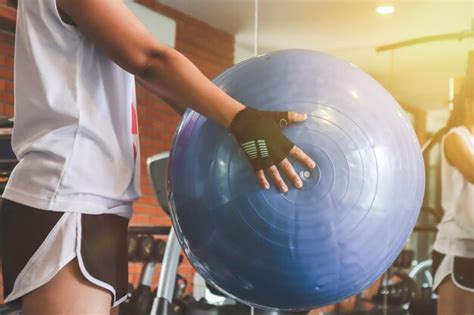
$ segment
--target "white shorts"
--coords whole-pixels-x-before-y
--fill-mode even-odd
[[[8,200],[4,200],[2,212],[1,229],[3,242],[2,265],[4,291],[6,303],[17,302],[26,294],[45,284],[54,277],[58,271],[76,257],[83,276],[92,283],[109,291],[112,296],[112,307],[117,306],[127,298],[128,275],[127,244],[127,235],[128,219],[112,214],[92,215],[77,213],[67,213],[47,211],[33,208]]]
[[[437,290],[437,289],[444,279],[449,276],[455,285],[459,288],[470,292],[474,292],[473,274],[474,270],[474,258],[464,258],[451,255],[446,255],[433,250],[433,270],[434,276],[433,287],[433,291]]]

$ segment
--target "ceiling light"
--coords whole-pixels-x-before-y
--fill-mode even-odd
[[[395,8],[391,5],[381,5],[376,8],[376,12],[380,14],[385,15],[392,14],[395,10]]]

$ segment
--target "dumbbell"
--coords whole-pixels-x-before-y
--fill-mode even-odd
[[[388,303],[398,305],[405,304],[411,301],[412,297],[413,297],[414,293],[412,289],[409,284],[404,281],[397,283],[390,286],[388,288],[389,293],[388,298],[390,302]]]
[[[153,245],[150,260],[156,263],[161,263],[163,259],[164,254],[166,247],[166,243],[164,240],[160,239],[155,239]]]
[[[186,278],[179,274],[177,274],[176,277],[175,286],[174,288],[173,299],[179,299],[183,297],[188,284]]]
[[[154,297],[149,286],[140,284],[133,292],[128,306],[131,315],[146,315],[150,314],[151,309]]]
[[[132,261],[132,262],[136,260],[136,255],[138,240],[136,235],[128,235],[127,238],[128,256],[128,261]]]
[[[388,304],[393,305],[402,305],[408,303],[413,300],[416,294],[416,289],[413,282],[412,284],[409,280],[404,279],[399,282],[381,288],[378,293],[374,297],[374,301],[379,304],[383,304],[385,300],[384,297],[386,296],[387,300],[386,300]]]
[[[137,245],[136,255],[135,256],[137,261],[143,262],[147,262],[150,261],[153,248],[154,241],[155,241],[153,237],[151,235],[147,235],[145,236],[141,236],[138,238]]]

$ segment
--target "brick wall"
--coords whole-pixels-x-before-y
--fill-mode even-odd
[[[170,220],[162,210],[156,200],[148,178],[145,164],[147,157],[170,149],[172,137],[180,117],[160,99],[150,93],[141,86],[137,84],[137,96],[139,127],[141,151],[141,168],[143,197],[135,203],[135,212],[131,221],[131,225],[170,225]],[[185,15],[180,12],[150,0],[137,0],[143,4],[175,20],[177,24],[176,37],[176,48],[190,59],[207,77],[212,78],[233,64],[234,37],[226,33],[213,28],[202,22]],[[7,115],[13,115],[13,89],[14,15],[8,0],[0,0],[0,114]],[[180,268],[179,272],[188,279],[188,283],[192,283],[193,269],[186,260]],[[139,276],[140,264],[129,264],[130,281],[136,283]],[[156,271],[154,282],[156,284],[159,270]],[[0,290],[0,302],[3,294]],[[188,291],[193,287],[189,286]]]
[[[14,43],[15,38],[13,31],[14,29],[15,11],[10,4],[9,1],[4,0],[0,0],[0,115],[5,115],[9,116],[13,115],[13,65]],[[2,279],[0,273],[0,304],[3,300],[3,287],[1,284]],[[1,269],[1,263],[0,265],[0,271]]]

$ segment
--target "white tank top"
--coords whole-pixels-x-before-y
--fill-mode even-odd
[[[443,138],[441,144],[441,189],[442,193],[441,198],[441,203],[444,213],[441,223],[438,226],[438,232],[434,246],[434,249],[444,254],[465,257],[474,257],[474,185],[468,182],[459,170],[449,163],[444,153],[444,143],[447,136],[455,133],[461,137],[471,152],[474,153],[474,137],[466,127],[461,126],[451,129]]]
[[[12,173],[4,193],[4,198],[44,210],[98,214],[107,213],[130,217],[132,201],[139,197],[140,169],[138,135],[136,116],[135,85],[134,76],[122,69],[99,51],[94,44],[79,32],[77,28],[62,21],[59,15],[55,0],[23,0],[18,2],[14,65],[15,77],[15,120],[12,141],[12,147],[19,161]]]

